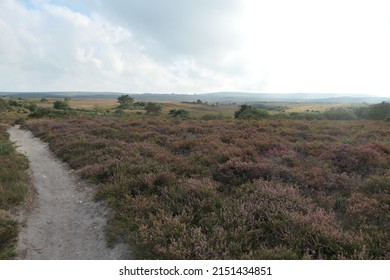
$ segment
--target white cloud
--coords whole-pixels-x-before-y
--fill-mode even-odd
[[[272,92],[318,92],[390,94],[390,52],[390,2],[377,0],[298,1],[276,0],[272,1],[254,0],[168,0],[162,1],[110,0],[77,0],[2,0],[0,7],[0,90],[64,90],[150,92],[203,92],[233,90],[237,91]]]
[[[263,64],[267,75],[267,82],[266,91],[271,92],[330,92],[345,93],[390,94],[390,85],[384,77],[390,75],[390,58],[388,50],[390,46],[390,1],[309,1],[305,0],[289,1],[249,1],[245,25],[250,27],[247,31],[247,53],[257,53],[252,59],[252,64]]]
[[[44,3],[30,10],[14,1],[5,0],[0,7],[2,20],[0,25],[2,37],[0,58],[2,62],[1,70],[2,74],[0,79],[4,90],[120,90],[124,91],[132,89],[131,84],[133,77],[139,76],[139,69],[148,64],[154,63],[141,52],[139,45],[133,41],[131,33],[127,30],[111,24],[97,15],[89,17],[66,8]],[[141,89],[142,83],[138,83]]]

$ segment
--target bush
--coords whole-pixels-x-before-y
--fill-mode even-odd
[[[357,117],[353,111],[343,108],[333,108],[331,109],[330,109],[325,112],[324,113],[325,118],[329,120],[353,120],[357,119]]]
[[[370,109],[369,107],[357,107],[359,108],[355,108],[354,111],[355,115],[360,119],[367,119],[368,113]]]
[[[62,110],[46,108],[39,108],[35,111],[31,112],[28,116],[31,118],[46,118],[44,117],[51,118],[59,118],[69,116],[73,116],[78,114],[73,110],[67,109],[69,110]]]
[[[256,179],[262,179],[266,180],[277,179],[287,182],[297,182],[299,175],[289,168],[268,162],[254,163],[243,162],[239,159],[232,159],[227,162],[219,166],[219,167],[213,175],[214,179],[228,186],[238,186],[249,181],[252,181]]]
[[[27,173],[28,163],[27,158],[17,153],[13,145],[9,140],[4,126],[0,123],[0,260],[5,259],[10,259],[16,257],[15,248],[18,231],[17,223],[14,221],[10,221],[8,215],[3,213],[8,213],[9,209],[23,202],[27,193],[27,187],[28,177]]]
[[[34,112],[38,110],[38,105],[35,103],[30,103],[30,106],[29,104],[28,109],[32,112]]]
[[[370,106],[367,116],[368,119],[375,120],[385,120],[390,119],[390,103],[386,102],[382,102],[382,103]]]
[[[59,100],[56,100],[53,104],[53,108],[56,109],[60,109],[64,110],[65,109],[69,109],[70,107],[68,102]]]
[[[16,255],[15,250],[14,250],[18,233],[17,223],[13,221],[6,220],[2,220],[0,217],[0,260],[8,260],[14,258]]]
[[[366,180],[362,186],[360,186],[361,191],[362,191],[367,194],[385,194],[390,195],[390,177],[388,176],[372,176]]]
[[[118,108],[121,109],[127,109],[132,108],[134,102],[134,98],[130,97],[127,93],[126,95],[121,95],[121,96],[117,98],[119,104]]]
[[[162,110],[162,106],[159,104],[151,102],[148,102],[145,107],[146,113],[147,114],[157,115],[160,114],[161,110]]]
[[[345,144],[337,144],[331,146],[331,150],[326,153],[323,153],[323,157],[331,160],[333,164],[337,169],[338,172],[348,172],[346,173],[356,172],[363,175],[367,175],[371,171],[378,167],[383,166],[384,162],[379,153],[375,150],[370,147],[364,146],[358,147],[353,145]]]
[[[246,120],[253,119],[257,120],[269,118],[269,114],[267,111],[254,108],[251,106],[245,104],[241,106],[240,106],[239,110],[234,113],[234,117],[237,119],[242,119]]]
[[[2,98],[0,98],[0,110],[4,110],[8,109],[9,105],[7,101]]]
[[[183,109],[175,110],[174,109],[169,111],[169,115],[175,118],[189,118],[189,113],[188,111]]]

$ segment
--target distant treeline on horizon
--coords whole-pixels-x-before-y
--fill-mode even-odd
[[[143,101],[174,101],[193,102],[199,100],[214,103],[232,103],[253,102],[257,102],[261,101],[266,102],[326,102],[359,103],[378,103],[384,101],[390,102],[390,97],[370,96],[337,96],[334,94],[321,94],[320,97],[315,97],[315,94],[302,94],[298,93],[284,94],[255,93],[241,92],[225,92],[190,94],[162,93],[141,93],[101,92],[78,92],[0,92],[0,96],[6,97],[27,98],[61,98],[104,99],[115,99],[124,94],[128,94],[136,100]]]

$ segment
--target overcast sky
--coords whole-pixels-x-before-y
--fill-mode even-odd
[[[334,93],[390,96],[390,1],[386,0],[177,0],[0,0],[0,91],[116,91],[134,93],[152,92],[199,93],[219,91],[239,91],[281,93]]]

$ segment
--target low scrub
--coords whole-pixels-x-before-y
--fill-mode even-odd
[[[217,120],[213,121],[147,118],[126,120],[114,118],[85,116],[74,118],[29,120],[26,124],[36,135],[48,141],[54,152],[65,160],[85,178],[99,184],[97,199],[105,199],[112,205],[115,214],[109,223],[108,237],[110,241],[124,240],[138,248],[138,257],[152,259],[390,259],[389,229],[389,209],[390,127],[382,121],[242,120]]]
[[[27,171],[28,163],[26,158],[20,154],[16,153],[13,144],[8,139],[8,135],[5,130],[6,126],[0,124],[0,259],[9,259],[15,257],[15,247],[18,231],[17,223],[9,219],[8,210],[18,204],[23,202],[27,192],[27,180],[28,182]]]

